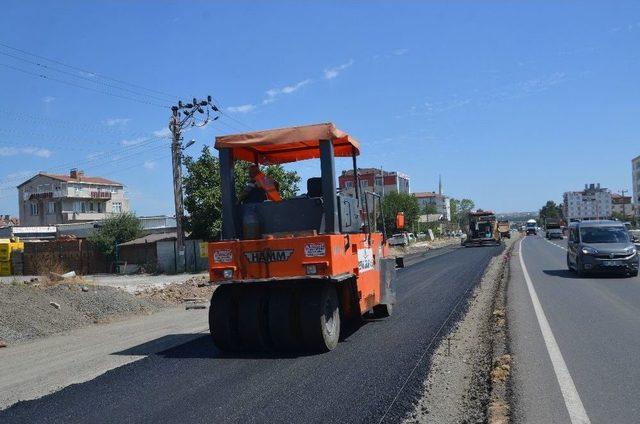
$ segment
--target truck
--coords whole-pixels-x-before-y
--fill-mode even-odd
[[[557,218],[552,218],[548,217],[544,219],[545,238],[549,239],[556,238],[563,238],[562,223],[561,219]]]
[[[501,234],[499,230],[495,213],[491,211],[478,210],[478,211],[468,213],[468,226],[466,226],[465,231],[466,236],[461,242],[463,246],[468,247],[472,246],[499,245],[501,242]]]
[[[395,258],[390,256],[385,229],[377,231],[375,220],[363,211],[367,209],[363,198],[376,198],[375,193],[361,193],[358,174],[357,160],[361,147],[358,141],[330,123],[220,136],[216,138],[215,147],[219,152],[222,208],[221,240],[208,243],[209,278],[217,287],[212,296],[209,313],[209,329],[214,343],[221,351],[287,351],[328,352],[337,346],[343,325],[361,320],[364,315],[382,318],[391,316],[395,300]],[[306,194],[276,201],[268,200],[257,203],[243,203],[237,201],[233,169],[235,161],[246,161],[256,165],[283,164],[319,158],[321,176],[308,178]],[[352,158],[355,196],[336,192],[335,157]]]
[[[531,219],[526,222],[525,227],[525,231],[526,235],[537,235],[537,231],[538,225],[536,220],[535,219]]]
[[[507,220],[499,220],[497,226],[498,224],[498,231],[499,231],[502,238],[510,238],[511,232],[511,226],[509,221]]]

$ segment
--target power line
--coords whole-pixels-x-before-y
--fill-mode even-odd
[[[95,72],[72,65],[67,64],[58,60],[49,58],[21,49],[0,42],[0,46],[37,58],[51,62],[70,69],[85,73],[92,74],[103,79],[134,87],[166,96],[173,100],[177,98],[178,96],[161,91],[144,87],[138,84],[131,83],[123,80],[114,78]]]
[[[164,102],[170,100],[153,95],[142,93],[138,91],[106,83],[93,78],[90,78],[82,75],[78,75],[72,72],[62,70],[37,62],[4,52],[0,50],[0,54],[34,65],[49,71],[54,71],[76,78],[105,86],[113,89],[125,91],[129,93]]]
[[[164,109],[168,109],[168,106],[163,105],[153,102],[143,100],[106,91],[104,91],[81,85],[46,75],[33,72],[14,66],[3,63],[0,63],[0,67],[1,66],[33,76],[48,80],[54,81],[78,88],[110,96],[128,100],[140,103],[157,107]]]
[[[54,165],[47,168],[46,171],[53,172],[75,166],[90,167],[94,163],[103,160],[103,157],[125,153],[129,153],[134,152],[136,155],[145,152],[143,148],[159,140],[167,140],[169,137],[155,137],[143,140],[136,144],[131,146],[126,146],[96,154],[95,156],[80,162],[76,160],[71,161]],[[21,182],[22,178],[15,177],[3,180],[0,180],[0,184],[9,184],[13,182]],[[114,161],[101,162],[105,164],[113,163]],[[167,147],[166,143],[163,147]]]

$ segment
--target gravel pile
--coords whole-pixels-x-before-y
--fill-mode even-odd
[[[172,283],[163,287],[154,287],[148,288],[135,292],[136,296],[162,302],[168,302],[174,304],[180,304],[195,299],[202,301],[202,303],[208,303],[216,286],[211,285],[206,276],[198,276],[190,279],[183,283]]]
[[[121,290],[109,287],[65,283],[47,286],[35,284],[14,284],[0,285],[0,341],[11,344],[66,331],[94,323],[100,323],[137,314],[150,314],[170,304],[153,299],[138,298]]]

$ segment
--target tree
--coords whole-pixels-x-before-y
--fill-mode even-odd
[[[461,227],[465,226],[468,220],[468,213],[475,208],[475,203],[470,199],[464,199],[459,200],[457,199],[450,199],[451,221],[457,223]]]
[[[222,227],[222,209],[220,179],[220,164],[218,158],[212,154],[208,146],[204,146],[200,155],[197,159],[189,156],[185,157],[184,161],[186,172],[183,178],[184,198],[184,205],[189,215],[186,219],[185,228],[190,231],[193,238],[208,240],[213,240],[218,237]],[[299,176],[295,171],[286,171],[281,165],[273,165],[260,168],[264,173],[278,182],[280,195],[284,198],[289,198],[295,196],[298,190]],[[234,166],[234,172],[236,195],[241,193],[249,179],[249,171],[250,163],[243,161],[235,161]]]
[[[382,202],[382,206],[384,214],[385,226],[388,229],[396,229],[395,220],[398,212],[403,212],[405,219],[405,229],[411,229],[418,220],[420,209],[417,199],[413,194],[392,192],[385,196]]]
[[[548,200],[545,204],[539,211],[539,218],[542,223],[547,218],[553,218],[562,219],[563,215],[562,207],[551,200]]]
[[[426,214],[437,214],[438,212],[438,210],[436,206],[432,204],[426,204],[424,210],[422,211]]]
[[[108,259],[115,259],[116,245],[122,243],[129,241],[141,236],[142,232],[142,227],[141,222],[134,214],[124,213],[106,219],[102,222],[100,227],[92,234],[87,239],[96,246]]]

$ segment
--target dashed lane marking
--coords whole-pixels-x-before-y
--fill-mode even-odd
[[[524,259],[522,249],[524,239],[520,241],[519,250],[519,258],[523,273],[532,302],[534,309],[553,368],[562,393],[567,410],[572,424],[590,424],[590,421],[562,355],[538,297],[527,270]],[[550,242],[550,243],[562,248],[563,247]]]

